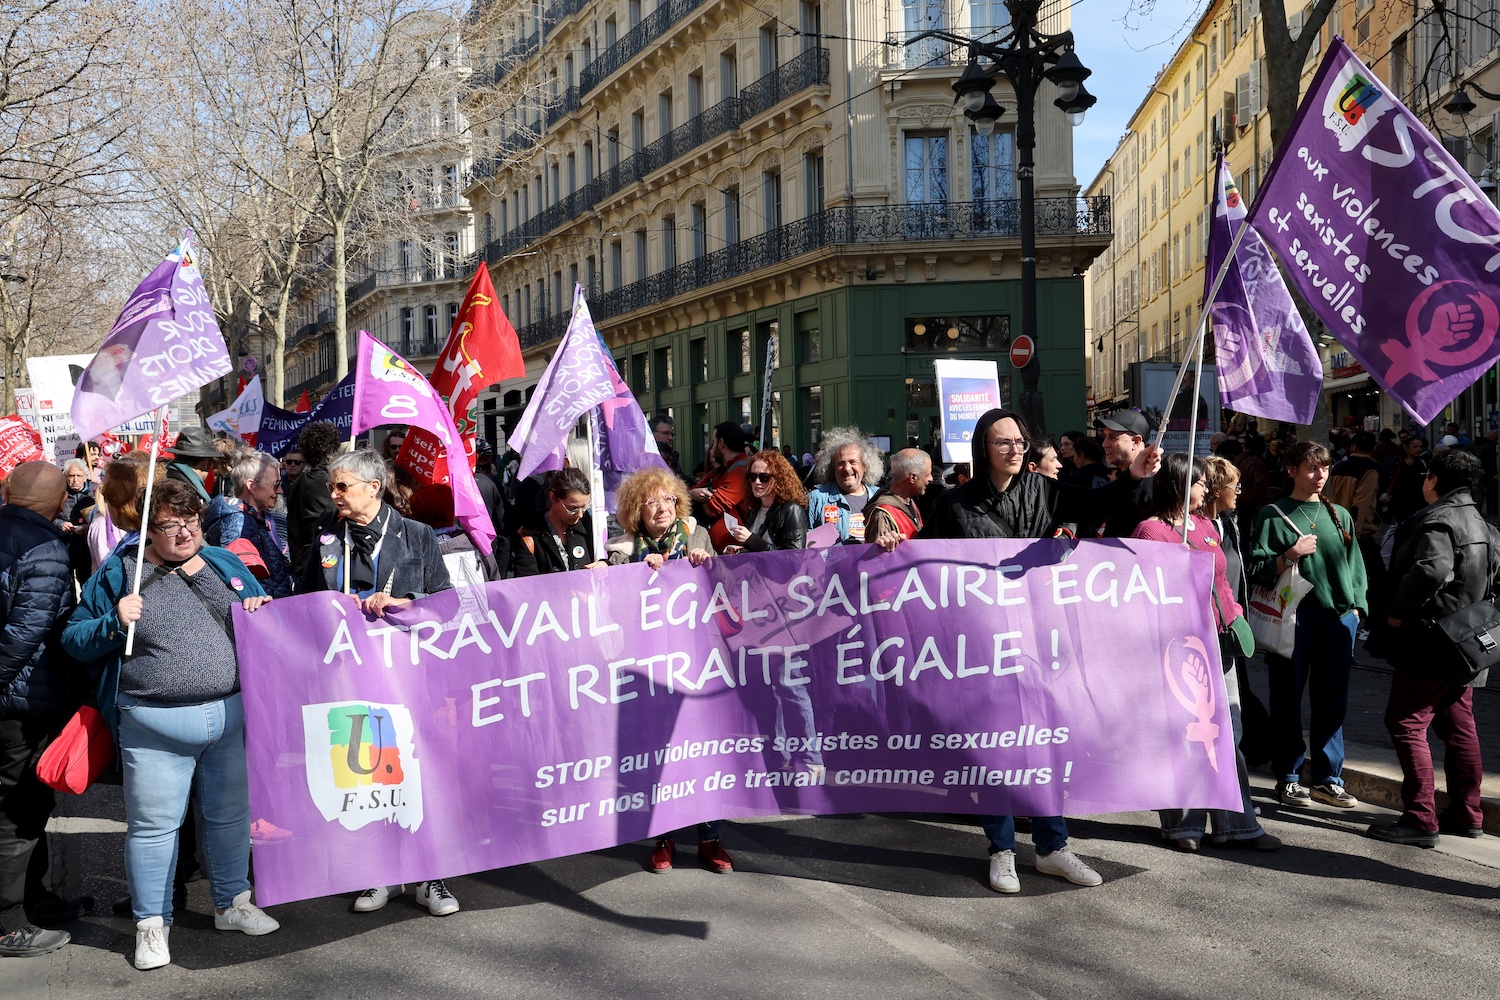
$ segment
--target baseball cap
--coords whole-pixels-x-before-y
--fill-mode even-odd
[[[1146,438],[1150,433],[1150,426],[1143,414],[1135,410],[1121,410],[1095,422],[1095,428],[1130,434]]]
[[[1453,435],[1446,435],[1440,440],[1439,445],[1445,447],[1455,447],[1459,445],[1459,439]]]

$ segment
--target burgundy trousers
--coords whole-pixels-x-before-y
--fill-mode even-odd
[[[1403,770],[1402,796],[1404,808],[1401,822],[1425,831],[1438,831],[1433,764],[1427,734],[1430,726],[1446,745],[1445,771],[1450,802],[1448,813],[1457,825],[1480,828],[1483,820],[1480,804],[1483,769],[1480,747],[1472,707],[1472,689],[1453,683],[1426,679],[1415,675],[1395,673],[1384,720]]]

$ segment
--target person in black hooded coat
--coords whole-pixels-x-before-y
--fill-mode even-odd
[[[1101,522],[1112,513],[1133,503],[1136,483],[1158,471],[1161,459],[1156,447],[1143,448],[1129,467],[1129,473],[1098,489],[1084,489],[1065,484],[1025,468],[1031,436],[1021,415],[1013,411],[994,408],[983,415],[976,425],[972,441],[972,479],[942,495],[919,537],[929,538],[1049,538],[1061,524]],[[1067,848],[1067,822],[1058,816],[1031,818],[1037,870],[1089,887],[1101,884],[1102,878]],[[991,849],[989,883],[996,892],[1015,893],[1020,888],[1015,866],[1015,830],[1012,816],[980,817]]]

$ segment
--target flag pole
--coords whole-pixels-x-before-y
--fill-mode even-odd
[[[588,450],[591,460],[590,480],[591,484],[590,503],[592,518],[593,561],[600,561],[606,558],[605,550],[607,526],[607,514],[600,456],[598,420],[599,407],[588,410],[587,421]]]
[[[1187,354],[1197,353],[1201,354],[1208,327],[1211,307],[1235,257],[1238,248],[1250,226],[1247,219],[1234,237],[1223,262],[1204,300],[1198,329],[1193,342],[1189,347]],[[1159,449],[1166,432],[1170,416],[1171,406],[1182,386],[1188,367],[1184,354],[1184,362],[1180,367],[1173,385],[1169,393],[1167,405],[1164,409],[1152,446]]]
[[[157,408],[155,416],[155,438],[148,457],[148,470],[146,487],[140,513],[140,527],[137,548],[137,562],[134,573],[131,595],[136,597],[140,593],[149,518],[157,455],[162,445],[165,433],[166,405]],[[133,642],[137,623],[133,620],[128,627],[124,654],[128,656],[133,655]]]
[[[1183,494],[1183,513],[1182,532],[1184,544],[1188,542],[1188,525],[1190,513],[1190,498],[1193,479],[1193,462],[1196,439],[1196,413],[1199,405],[1205,341],[1205,337],[1199,336],[1197,340],[1197,349],[1193,389],[1190,405],[1189,425],[1186,454],[1188,459]],[[1175,395],[1168,407],[1175,404]]]

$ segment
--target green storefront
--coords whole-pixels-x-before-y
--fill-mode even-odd
[[[853,423],[871,436],[888,439],[890,448],[930,444],[939,422],[932,363],[935,358],[992,359],[999,363],[1003,399],[1014,405],[1022,380],[1008,360],[1010,339],[1020,328],[1020,283],[1013,281],[931,282],[854,287],[822,293],[665,335],[615,351],[617,363],[647,413],[670,412],[676,421],[683,467],[690,472],[702,461],[711,427],[724,420],[759,423],[768,341],[776,340],[778,359],[771,376],[772,441],[790,446],[797,455],[813,450],[823,428]],[[1083,289],[1081,277],[1039,281],[1037,351],[1049,431],[1053,433],[1083,426],[1085,394]]]

